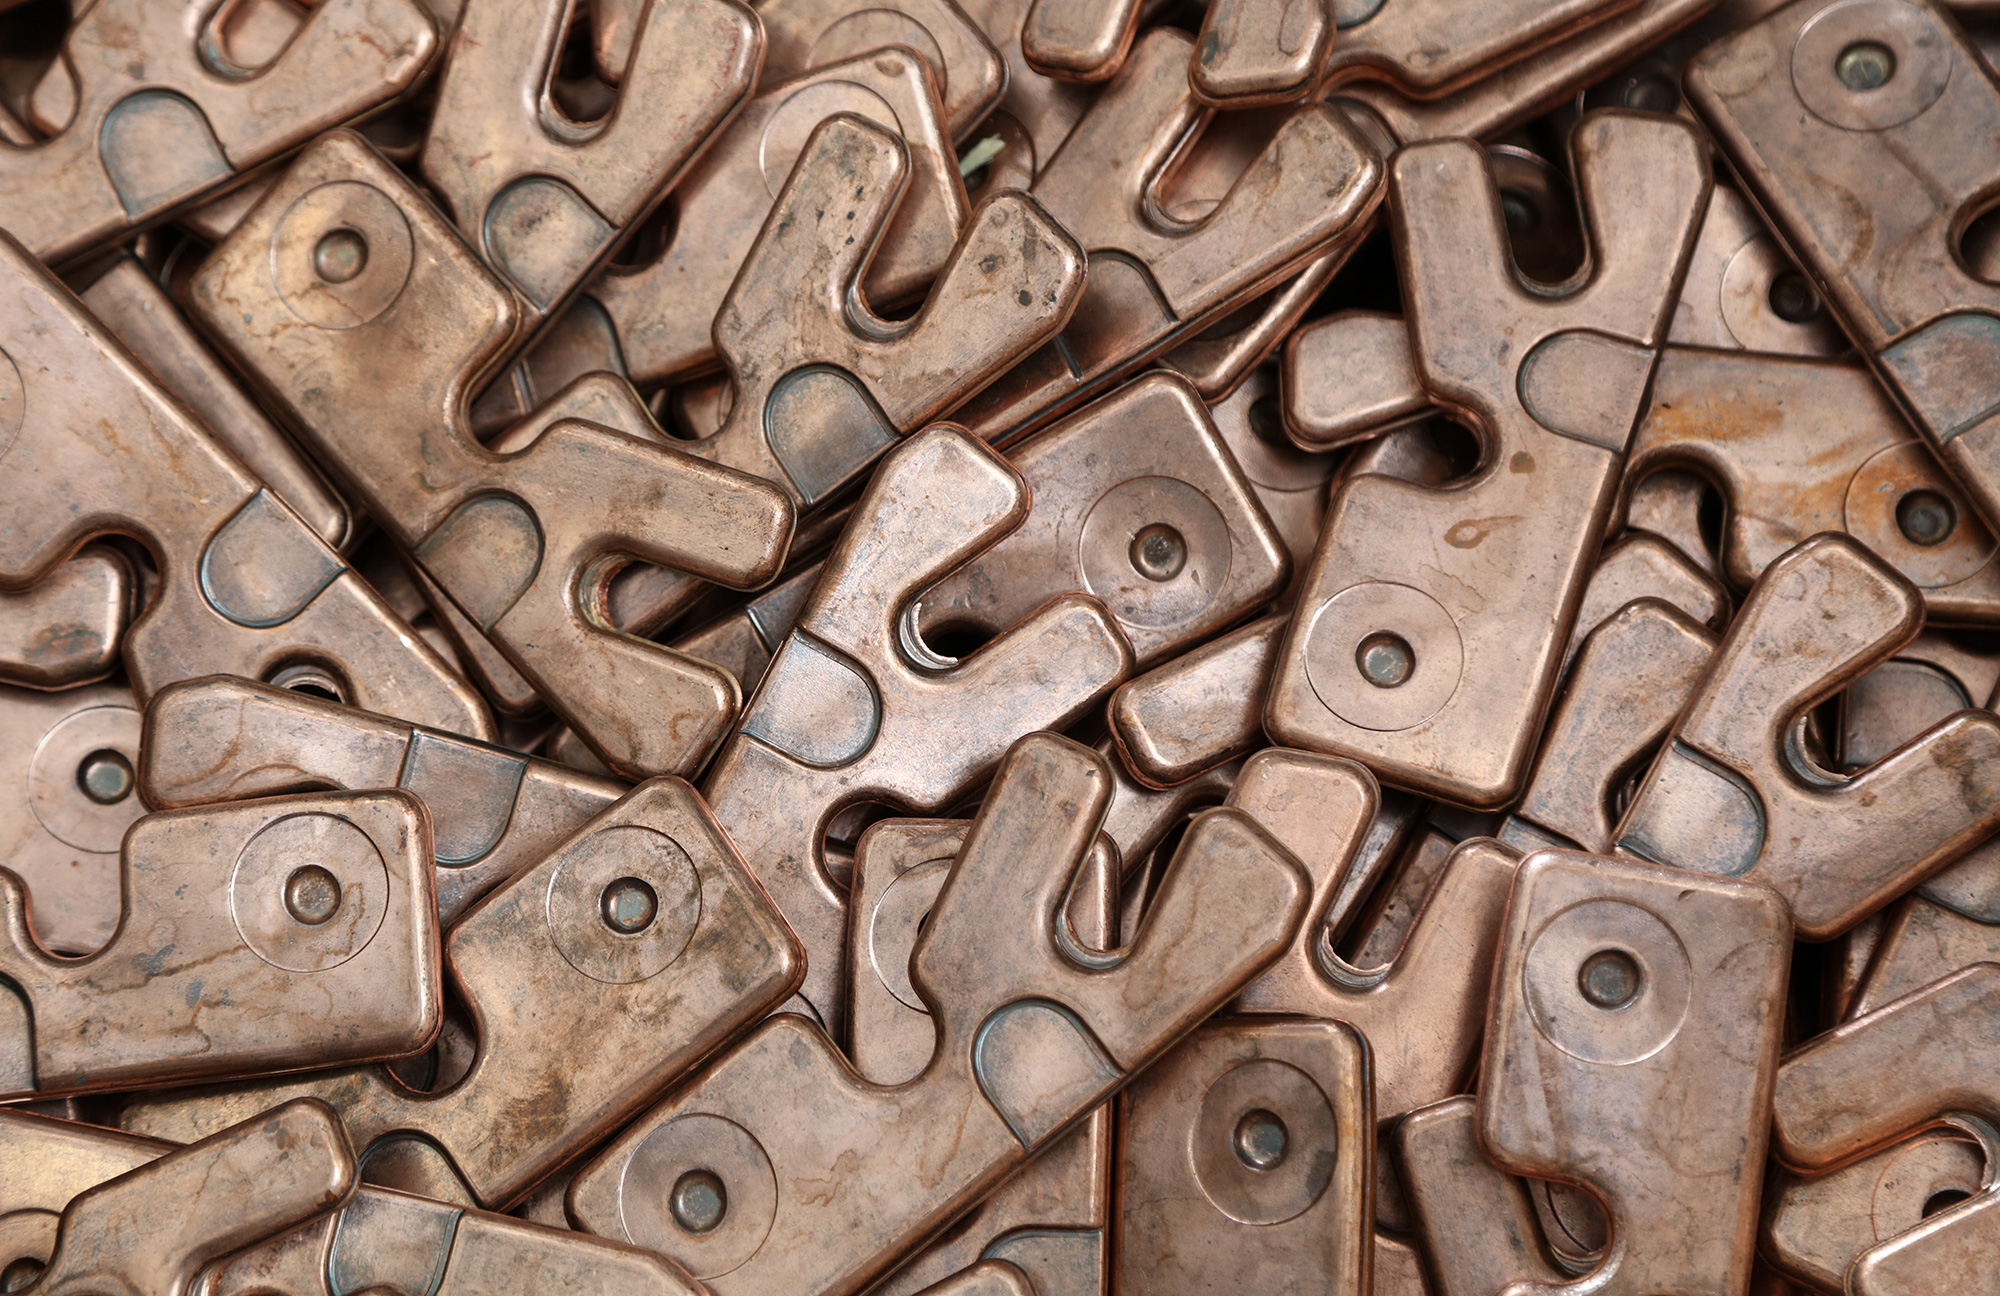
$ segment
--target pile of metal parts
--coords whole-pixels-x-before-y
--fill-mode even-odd
[[[2000,215],[2000,5],[1990,0],[217,0],[0,0],[0,1291],[138,1296],[859,1296],[2000,1294]]]

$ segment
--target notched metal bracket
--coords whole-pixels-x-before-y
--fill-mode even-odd
[[[679,1259],[722,1296],[782,1284],[787,1291],[844,1295],[862,1290],[1139,1071],[1276,957],[1306,914],[1307,882],[1296,861],[1246,816],[1224,808],[1196,818],[1133,946],[1087,968],[1065,954],[1056,932],[1074,873],[1092,844],[1112,791],[1103,758],[1054,734],[1032,734],[1016,743],[999,770],[912,956],[910,982],[936,1023],[937,1051],[919,1077],[893,1088],[857,1077],[820,1030],[791,1014],[772,1018],[632,1127],[577,1176],[568,1197],[571,1216],[589,1230],[649,1245]],[[721,1178],[731,1208],[719,1227],[696,1234],[673,1206],[675,1184],[696,1168]]]
[[[1065,727],[1130,672],[1132,652],[1110,612],[1092,595],[1070,592],[1049,601],[960,662],[915,655],[904,634],[906,611],[927,589],[1019,527],[1029,514],[1028,491],[1016,469],[974,438],[948,426],[929,429],[898,446],[880,465],[732,736],[710,770],[705,789],[716,813],[807,947],[805,1002],[833,1030],[841,1020],[840,973],[847,920],[844,890],[829,876],[822,851],[825,828],[839,810],[861,801],[891,804],[916,813],[936,813],[984,780],[1018,734]]]
[[[1861,545],[1844,536],[1820,534],[1768,565],[1725,635],[1659,757],[1641,782],[1614,835],[1619,852],[1705,873],[1746,877],[1775,889],[1790,904],[1801,938],[1820,941],[1839,934],[2000,826],[2000,723],[1983,711],[1953,715],[1866,769],[1847,777],[1819,769],[1798,741],[1802,714],[1908,644],[1922,625],[1923,605],[1916,589]]]
[[[127,1103],[120,1124],[136,1132],[178,1140],[194,1138],[289,1095],[319,1096],[338,1109],[363,1156],[414,1134],[440,1151],[466,1199],[499,1209],[641,1111],[684,1071],[792,993],[803,968],[797,944],[700,799],[683,781],[664,778],[648,781],[592,820],[541,862],[493,891],[447,935],[453,984],[478,1027],[476,1049],[465,1074],[432,1093],[412,1091],[383,1068],[352,1069],[303,1078],[146,1096]]]
[[[7,1016],[4,1090],[9,1097],[43,1097],[287,1071],[404,1055],[426,1048],[439,1031],[443,1010],[426,812],[414,796],[394,791],[311,794],[151,814],[132,825],[121,846],[123,918],[110,944],[82,959],[52,958],[35,940],[28,925],[28,896],[17,876],[0,870],[0,970],[15,993],[0,996],[0,1012]]]
[[[464,399],[510,338],[519,314],[512,292],[492,276],[409,181],[354,135],[334,132],[310,147],[199,271],[191,290],[195,312],[369,506],[371,512],[529,683],[611,768],[632,775],[694,768],[708,755],[734,718],[739,694],[727,672],[614,630],[597,611],[613,571],[628,559],[675,567],[722,584],[753,588],[778,572],[790,540],[792,503],[771,485],[653,443],[580,421],[559,421],[518,452],[502,456],[479,446],[466,421]]]

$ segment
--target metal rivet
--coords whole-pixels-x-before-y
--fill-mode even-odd
[[[633,935],[643,931],[653,923],[658,911],[658,897],[652,886],[640,879],[628,876],[616,879],[605,886],[601,899],[601,912],[604,923],[613,931],[623,935]]]
[[[1273,1169],[1283,1162],[1287,1152],[1288,1130],[1281,1118],[1269,1111],[1259,1108],[1246,1113],[1237,1123],[1232,1140],[1235,1154],[1243,1164],[1254,1170],[1265,1171]]]
[[[723,1182],[718,1176],[707,1170],[691,1170],[681,1175],[674,1185],[670,1197],[670,1208],[674,1220],[683,1230],[698,1234],[710,1232],[721,1223],[727,1212],[727,1195]]]
[[[1817,317],[1821,311],[1821,300],[1809,280],[1797,269],[1787,269],[1774,277],[1767,294],[1767,299],[1774,314],[1787,322],[1802,323]]]
[[[342,898],[342,888],[333,873],[319,865],[305,865],[296,869],[288,876],[284,888],[284,899],[287,910],[296,921],[306,926],[319,926],[330,920],[339,910]]]
[[[1848,89],[1860,92],[1870,91],[1884,86],[1895,76],[1897,59],[1888,47],[1873,41],[1857,41],[1843,48],[1835,60],[1836,75]]]
[[[1185,539],[1177,529],[1164,523],[1156,523],[1144,527],[1135,534],[1129,551],[1132,567],[1148,580],[1164,582],[1178,575],[1187,563],[1187,548]]]
[[[135,785],[133,768],[127,757],[113,749],[100,749],[87,754],[78,766],[76,775],[78,786],[91,801],[105,805],[116,804],[130,795]]]
[[[368,260],[368,249],[366,239],[356,231],[344,227],[330,231],[321,238],[315,248],[313,259],[314,270],[325,282],[337,284],[349,282],[362,272]]]
[[[1607,1010],[1621,1008],[1633,1001],[1639,995],[1643,978],[1636,961],[1628,954],[1619,950],[1603,950],[1588,956],[1578,974],[1579,987],[1585,999],[1595,1006]]]
[[[1924,547],[1935,546],[1950,537],[1956,526],[1956,510],[1950,499],[1938,492],[1921,488],[1906,492],[1896,506],[1896,517],[1899,529],[1911,543]]]
[[[1372,634],[1363,639],[1356,650],[1356,664],[1365,679],[1379,688],[1395,688],[1406,682],[1414,671],[1415,655],[1409,643],[1399,635],[1385,631]]]

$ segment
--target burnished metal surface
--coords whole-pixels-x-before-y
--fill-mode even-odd
[[[792,1015],[773,1018],[631,1128],[579,1174],[569,1194],[572,1217],[592,1231],[651,1244],[679,1257],[717,1293],[757,1289],[771,1280],[799,1292],[853,1292],[882,1274],[897,1254],[925,1240],[1159,1055],[1278,955],[1306,915],[1307,879],[1290,855],[1240,811],[1218,810],[1196,819],[1131,948],[1096,960],[1057,928],[1057,914],[1110,796],[1110,781],[1101,757],[1053,736],[1023,738],[1004,761],[911,957],[910,979],[932,1010],[939,1045],[926,1070],[900,1089],[875,1086],[856,1077],[817,1028]],[[682,1176],[704,1169],[721,1177],[735,1206],[711,1232],[691,1233],[674,1201]],[[839,1189],[893,1163],[922,1169],[862,1196]]]
[[[1762,886],[1572,852],[1542,850],[1524,859],[1508,909],[1479,1089],[1476,1127],[1480,1146],[1503,1170],[1580,1182],[1602,1201],[1618,1242],[1578,1287],[1611,1292],[1738,1292],[1748,1280],[1782,1024],[1780,1004],[1790,961],[1790,922],[1779,896]],[[1624,1121],[1642,1112],[1646,1136],[1628,1137]]]
[[[45,580],[21,590],[0,592],[0,682],[42,689],[65,689],[103,679],[117,669],[120,641],[136,602],[133,573],[123,556],[109,546],[88,546],[57,567]]]
[[[2000,825],[2000,787],[1989,789],[1984,780],[2000,776],[2000,721],[1985,711],[1958,712],[1863,772],[1845,777],[1824,772],[1804,745],[1801,712],[1907,642],[1922,624],[1922,605],[1915,588],[1856,542],[1840,535],[1821,535],[1800,544],[1767,567],[1715,652],[1710,665],[1619,823],[1614,839],[1619,852],[1713,875],[1747,877],[1784,895],[1801,936],[1823,940],[1842,931],[1965,850]]]
[[[47,138],[26,147],[0,146],[0,225],[36,256],[57,265],[229,184],[255,166],[394,98],[421,73],[440,41],[432,16],[418,0],[333,0],[318,7],[269,64],[241,68],[216,47],[215,7],[206,0],[107,0],[81,7],[62,49],[64,102],[54,109],[37,100]]]
[[[806,946],[804,1007],[832,1030],[844,1019],[838,989],[847,919],[844,895],[823,861],[823,834],[835,814],[852,803],[887,803],[911,813],[935,813],[986,780],[1017,734],[1065,726],[1131,671],[1131,650],[1110,613],[1092,594],[1059,595],[964,660],[942,658],[926,646],[912,624],[922,591],[1022,524],[1028,510],[1027,492],[1016,469],[964,433],[940,426],[910,439],[886,457],[748,706],[741,724],[712,766],[704,788],[716,814]]]
[[[519,455],[503,458],[481,449],[464,421],[467,390],[496,359],[520,318],[514,299],[407,182],[355,135],[334,132],[309,149],[204,266],[193,288],[196,314],[335,463],[341,475],[452,599],[611,767],[633,774],[691,769],[713,749],[735,714],[738,692],[726,672],[612,631],[595,606],[618,558],[640,558],[735,586],[755,586],[777,572],[791,536],[791,503],[767,483],[582,422],[559,424]],[[628,694],[646,694],[657,722],[637,727],[627,712]],[[369,402],[337,398],[327,379],[336,371],[342,392],[369,391]]]
[[[1354,237],[1382,197],[1382,166],[1374,146],[1341,114],[1320,104],[1288,111],[1211,209],[1182,215],[1161,210],[1160,181],[1205,116],[1184,75],[1191,42],[1166,29],[1140,40],[1130,61],[1070,133],[1059,152],[1039,170],[1031,193],[1073,234],[1091,260],[1092,273],[1076,316],[1057,344],[1035,353],[967,405],[966,420],[983,435],[1002,442],[1082,402],[1210,320],[1225,314],[1340,240]]]
[[[1394,783],[1482,808],[1501,805],[1517,793],[1537,729],[1548,707],[1585,574],[1592,563],[1709,179],[1693,132],[1676,124],[1608,111],[1585,119],[1572,140],[1597,268],[1575,291],[1555,298],[1530,294],[1507,272],[1499,198],[1480,152],[1465,143],[1420,144],[1398,154],[1390,170],[1400,269],[1412,297],[1411,344],[1419,377],[1434,397],[1463,410],[1488,439],[1478,480],[1451,492],[1432,491],[1373,475],[1352,478],[1337,492],[1274,675],[1264,724],[1276,741],[1369,760]],[[1563,507],[1536,507],[1536,498],[1562,497]]]
[[[431,819],[438,919],[448,927],[475,900],[536,862],[628,790],[624,784],[280,689],[222,675],[169,687],[156,696],[146,711],[137,786],[148,805],[176,808],[321,788],[401,788],[422,798]]]
[[[922,1073],[936,1047],[936,1029],[909,976],[910,954],[963,844],[969,823],[905,819],[880,823],[863,835],[855,855],[847,977],[849,1010],[848,1053],[858,1073],[875,1084],[894,1085]],[[1009,1259],[1031,1275],[1038,1291],[1081,1295],[1105,1292],[1113,1261],[1107,1226],[1114,1217],[1111,1196],[1112,1111],[1103,1104],[1006,1181],[940,1240],[920,1250],[889,1279],[870,1290],[880,1296],[911,1294],[987,1255]],[[1116,946],[1118,853],[1109,836],[1098,836],[1061,917],[1076,940],[1091,950]],[[1106,828],[1117,818],[1115,810],[1106,811]]]
[[[439,1030],[444,1005],[428,851],[429,821],[421,802],[405,792],[314,793],[152,814],[137,821],[122,841],[122,912],[111,942],[83,959],[56,958],[34,939],[28,894],[13,873],[0,872],[0,903],[6,927],[0,950],[6,1044],[2,1093],[13,1098],[144,1087],[406,1055],[427,1047]]]
[[[1940,5],[1923,0],[1793,4],[1704,51],[1687,69],[1688,96],[1742,175],[1745,184],[1919,431],[1941,454],[1989,521],[2000,518],[1991,415],[1999,396],[2000,324],[1994,287],[1976,267],[1976,250],[1959,248],[1966,223],[1986,205],[1996,169],[1986,150],[1942,146],[1942,141],[1983,135],[2000,117],[2000,85],[1967,36]]]
[[[0,1134],[0,1291],[113,1296],[1201,1296],[2000,1296],[2000,542],[1999,0],[0,0]]]
[[[52,1296],[93,1296],[106,1292],[181,1296],[198,1290],[196,1279],[211,1263],[340,1207],[355,1196],[356,1162],[336,1116],[322,1104],[302,1099],[260,1114],[187,1148],[149,1148],[139,1155],[77,1133],[44,1138],[43,1122],[32,1116],[0,1113],[0,1138],[9,1148],[10,1174],[29,1180],[0,1217],[0,1250],[7,1252],[10,1286]]]
[[[120,1116],[125,1129],[178,1141],[191,1140],[290,1096],[320,1097],[340,1112],[356,1144],[383,1166],[370,1180],[398,1188],[392,1145],[415,1142],[414,1160],[443,1156],[442,1179],[470,1203],[503,1208],[541,1177],[573,1159],[646,1106],[688,1068],[793,991],[801,971],[799,948],[697,794],[680,780],[658,779],[643,785],[599,815],[536,865],[490,894],[451,930],[445,943],[453,986],[477,1030],[469,1054],[428,1090],[413,1089],[383,1067],[130,1100]]]
[[[371,1187],[358,1188],[346,1140],[321,1104],[297,1099],[232,1129],[280,1127],[297,1145],[275,1163],[252,1164],[248,1185],[261,1212],[254,1223],[223,1219],[230,1228],[199,1260],[239,1252],[202,1270],[193,1289],[211,1296],[336,1296],[372,1286],[377,1290],[447,1290],[473,1296],[499,1296],[533,1282],[581,1296],[699,1296],[700,1288],[668,1260],[603,1239]],[[47,1264],[50,1255],[31,1250],[44,1215],[61,1213],[116,1179],[126,1193],[141,1184],[158,1183],[150,1201],[172,1211],[185,1203],[172,1198],[166,1176],[194,1150],[107,1129],[10,1112],[0,1116],[0,1148],[5,1148],[13,1186],[0,1205],[0,1265]],[[268,1227],[261,1213],[290,1183],[270,1176],[289,1160],[308,1162],[315,1153],[342,1167],[334,1213],[289,1233],[282,1220]],[[297,1136],[317,1121],[326,1125],[317,1145]],[[244,1134],[225,1131],[214,1138],[246,1142]],[[271,1239],[239,1251],[244,1240]],[[202,1197],[204,1211],[222,1207]]]
[[[661,201],[667,188],[750,93],[764,52],[761,25],[737,0],[645,0],[629,30],[617,98],[592,129],[584,129],[549,98],[545,84],[576,0],[465,0],[437,93],[420,168],[465,240],[514,292],[520,305],[515,342],[525,344]]]
[[[300,662],[323,668],[346,700],[475,737],[491,737],[490,719],[476,695],[285,503],[216,442],[80,304],[12,239],[0,236],[0,287],[9,328],[0,379],[7,386],[6,443],[0,461],[12,487],[0,497],[0,585],[19,590],[43,580],[83,541],[105,533],[131,536],[143,544],[160,571],[159,587],[122,637],[124,664],[142,700],[170,682],[220,670],[267,679]]]

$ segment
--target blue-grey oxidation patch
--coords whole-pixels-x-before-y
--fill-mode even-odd
[[[805,763],[820,768],[838,768],[860,758],[871,747],[880,725],[881,707],[875,688],[864,672],[837,652],[802,634],[795,634],[778,650],[740,730]]]
[[[859,382],[840,370],[827,367],[809,367],[788,374],[774,385],[765,407],[765,431],[771,450],[808,505],[823,498],[875,460],[896,440],[896,430]]]
[[[1618,845],[1650,861],[1721,876],[1739,876],[1749,871],[1762,854],[1767,830],[1765,813],[1756,792],[1741,778],[1676,740],[1642,790],[1633,820],[1626,826]]]
[[[99,156],[105,172],[127,215],[138,219],[222,181],[234,173],[203,112],[187,98],[167,91],[147,90],[129,96],[107,112],[99,132]]]
[[[198,577],[205,598],[216,611],[233,622],[251,628],[266,628],[286,623],[299,614],[346,569],[334,553],[290,510],[265,488],[249,499],[211,540],[202,553]]]

